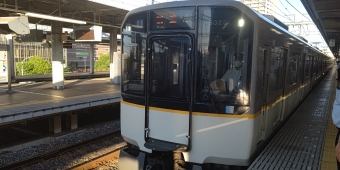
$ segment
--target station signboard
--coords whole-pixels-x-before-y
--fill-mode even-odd
[[[72,61],[73,62],[76,63],[77,67],[82,67],[89,66],[90,60],[90,45],[88,44],[78,44],[78,43],[72,45],[72,48],[67,49],[67,65],[70,65]]]

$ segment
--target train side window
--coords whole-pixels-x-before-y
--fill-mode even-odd
[[[269,77],[270,81],[275,82],[275,83],[271,84],[274,86],[270,86],[271,90],[275,90],[275,88],[278,88],[280,83],[280,67],[281,53],[281,49],[278,47],[272,47],[271,51],[271,55],[270,62],[271,62],[270,67],[270,72]]]
[[[304,74],[305,72],[304,77],[307,78],[310,76],[310,71],[309,73],[310,68],[311,56],[310,55],[306,55],[305,60],[304,72]]]
[[[311,69],[311,73],[314,75],[316,72],[316,57],[314,56],[310,57],[312,58]]]
[[[316,57],[315,66],[316,70],[316,74],[320,73],[319,72],[319,57]]]
[[[289,76],[289,84],[293,84],[297,82],[297,69],[298,61],[299,57],[300,57],[298,53],[293,53],[289,58],[288,66],[289,70],[288,72]]]

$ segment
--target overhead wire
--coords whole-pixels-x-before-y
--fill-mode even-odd
[[[287,0],[286,0],[291,7],[292,7],[303,16],[309,20],[307,21],[311,21],[310,18],[307,17],[298,10]]]
[[[281,15],[279,16],[286,18],[291,21],[294,22],[294,21],[289,18],[286,14],[287,13],[284,13],[283,10],[282,12],[280,8],[279,8],[274,4],[273,4],[276,8],[277,9],[283,13],[284,15],[285,16],[281,16]],[[270,9],[271,11],[275,13],[279,15],[278,13],[276,13],[277,12],[272,9]]]
[[[270,10],[274,13],[280,16],[289,20],[293,22],[289,17],[287,17],[286,13],[285,13],[282,11],[275,5],[273,4],[277,9],[279,9],[279,11],[283,13],[284,15],[283,17],[282,15],[278,13],[274,10],[271,8],[267,8]]]
[[[311,21],[310,18],[307,17],[298,10],[287,0],[286,0],[288,4],[292,7],[304,17],[309,21]],[[305,29],[304,25],[301,25],[301,26],[303,29],[306,35],[309,35],[307,30]],[[279,0],[282,5],[283,5],[281,1]]]
[[[286,6],[281,2],[281,0],[278,1],[282,4],[282,6],[289,12],[287,13],[291,14],[288,10]]]
[[[281,1],[281,0],[278,1],[281,3],[281,4],[286,10],[289,14],[290,15],[294,15],[294,21],[292,22],[295,22],[295,14],[292,14],[288,9]],[[279,9],[279,8],[278,7],[278,9]],[[288,16],[288,15],[287,14],[287,16]]]
[[[290,20],[290,21],[294,23],[295,22],[291,20],[293,19],[291,19],[288,17],[287,17],[286,13],[285,13],[279,9],[275,4],[274,6],[282,12],[285,16],[283,16],[272,9],[270,7],[269,10],[270,10],[274,13],[284,18],[286,18]],[[304,34],[308,35],[308,31],[304,28],[304,25],[301,25],[303,29],[302,32],[303,30]]]
[[[294,21],[290,18],[289,19],[288,15],[279,8],[274,4],[273,4],[276,8],[277,9],[285,15],[283,16],[281,15],[272,9],[270,9],[272,12],[280,16],[289,20],[294,23],[296,22]],[[303,29],[304,34],[308,35],[308,31],[305,29],[304,25],[301,25],[301,26]],[[284,8],[286,8],[286,10],[287,10],[289,14],[291,14],[285,6],[284,7],[283,3],[279,0],[281,4],[282,4]]]

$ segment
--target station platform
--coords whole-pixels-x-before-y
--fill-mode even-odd
[[[30,82],[20,83],[12,83],[12,93],[7,93],[8,88],[8,84],[0,84],[0,125],[8,124],[28,119],[32,119],[55,114],[61,113],[98,106],[116,103],[120,103],[120,85],[111,84],[109,77],[88,79],[92,77],[87,77],[87,79],[81,79],[65,80],[64,85],[64,89],[59,90],[55,90],[51,87],[53,86],[51,81],[35,82],[42,77],[37,76],[36,78],[31,77]]]
[[[273,170],[337,170],[336,163],[335,148],[334,144],[337,131],[336,127],[333,125],[331,113],[335,96],[335,90],[338,82],[335,80],[336,76],[336,70],[334,69],[330,70],[316,87],[309,95],[287,122],[279,131],[255,160],[249,167],[248,170],[265,170],[263,169]]]

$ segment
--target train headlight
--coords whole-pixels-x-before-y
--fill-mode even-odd
[[[238,26],[241,27],[243,27],[245,23],[244,19],[240,19],[238,22]]]

